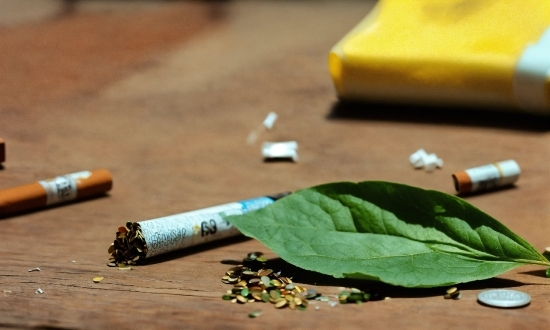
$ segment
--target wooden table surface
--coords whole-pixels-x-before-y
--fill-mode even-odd
[[[0,328],[75,329],[148,329],[152,328],[257,329],[366,329],[544,329],[550,327],[550,279],[545,278],[543,267],[525,266],[489,280],[459,285],[462,300],[443,300],[443,289],[407,289],[337,280],[299,270],[281,263],[286,275],[325,294],[337,294],[341,286],[367,286],[390,299],[358,305],[331,306],[321,303],[305,311],[277,310],[270,304],[237,305],[220,299],[228,287],[219,280],[229,266],[220,262],[225,259],[241,259],[250,251],[264,251],[269,258],[277,257],[255,240],[238,239],[165,255],[127,272],[107,267],[109,246],[118,227],[128,221],[139,221],[282,191],[290,191],[332,181],[389,180],[454,194],[451,172],[501,160],[516,159],[523,171],[516,187],[468,197],[468,201],[499,220],[541,250],[550,245],[550,125],[547,119],[515,114],[474,110],[339,103],[326,66],[328,50],[367,14],[375,1],[322,1],[84,2],[36,1],[32,12],[9,6],[17,1],[4,1],[0,24],[0,136],[6,143],[6,160],[0,173],[0,190],[80,170],[107,168],[113,175],[114,187],[107,196],[0,219]],[[532,295],[531,305],[516,309],[495,309],[478,304],[477,293],[488,288],[512,288]],[[299,162],[264,162],[260,149],[262,141],[298,141]],[[407,157],[419,148],[435,153],[445,161],[444,167],[431,173],[411,168]],[[272,131],[264,131],[253,145],[247,145],[246,138],[272,110],[280,116]],[[264,313],[254,320],[247,316],[254,309]],[[105,277],[101,283],[91,282],[96,275]],[[40,272],[27,272],[39,266]]]

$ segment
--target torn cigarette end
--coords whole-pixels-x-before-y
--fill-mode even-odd
[[[112,188],[112,178],[110,172],[104,169],[90,171],[85,171],[59,176],[58,177],[0,191],[0,215],[5,215],[35,209],[41,207],[94,196],[107,192]]]
[[[108,252],[114,260],[115,265],[125,264],[130,265],[142,263],[145,259],[148,251],[148,248],[139,223],[135,222],[127,222],[125,227],[119,227],[113,244],[109,247]]]

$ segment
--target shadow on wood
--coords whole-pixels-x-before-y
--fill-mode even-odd
[[[550,116],[539,116],[531,114],[518,112],[502,111],[491,109],[477,109],[450,107],[408,105],[373,103],[366,103],[346,101],[339,101],[334,104],[326,118],[330,120],[362,120],[385,121],[413,123],[421,123],[437,125],[471,126],[478,127],[489,127],[524,131],[545,132],[550,131]]]

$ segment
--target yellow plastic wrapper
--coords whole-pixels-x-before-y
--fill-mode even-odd
[[[329,69],[339,97],[345,99],[422,104],[467,106],[496,109],[520,109],[533,113],[550,115],[550,0],[380,0],[363,21],[334,46],[329,55]]]

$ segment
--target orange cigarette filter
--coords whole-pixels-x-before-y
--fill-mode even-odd
[[[58,177],[0,191],[0,215],[6,215],[30,210],[50,205],[52,205],[102,194],[108,191],[112,188],[112,178],[110,172],[104,169],[99,169],[92,171],[83,171],[65,175],[59,176]]]
[[[0,163],[6,162],[5,161],[5,144],[2,138],[0,138]]]

